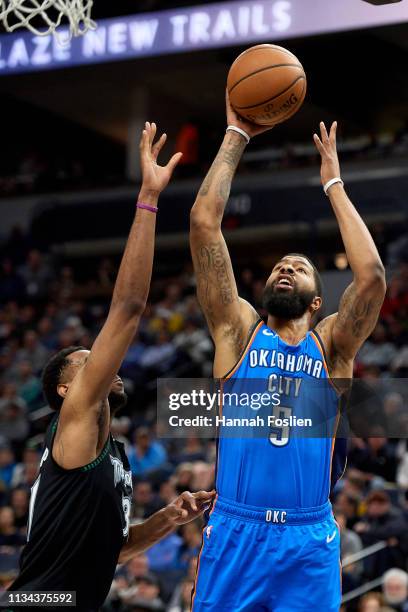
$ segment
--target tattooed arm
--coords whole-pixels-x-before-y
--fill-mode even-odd
[[[345,291],[340,302],[338,313],[325,319],[316,329],[321,332],[337,373],[331,375],[350,376],[352,369],[352,361],[360,347],[375,327],[385,295],[386,288],[384,268],[374,242],[364,222],[348,197],[341,183],[331,186],[328,192],[329,198],[338,222],[347,257],[354,276],[353,281]],[[314,140],[322,158],[322,183],[326,184],[330,179],[341,176],[336,147],[336,132],[337,124],[333,123],[329,136],[323,123],[321,123],[321,140],[316,134]]]
[[[194,267],[197,280],[198,299],[208,322],[210,332],[216,345],[216,353],[214,367],[214,375],[220,377],[233,367],[243,348],[251,326],[258,318],[256,311],[245,301],[239,298],[229,253],[221,229],[222,218],[229,196],[232,181],[247,141],[237,132],[228,131],[216,157],[199,191],[191,212],[190,235],[190,242]],[[251,137],[267,129],[241,120],[232,110],[227,95],[227,124],[243,128]]]

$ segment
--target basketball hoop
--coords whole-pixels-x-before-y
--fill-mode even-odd
[[[0,18],[7,32],[12,32],[20,28],[26,28],[37,36],[46,36],[53,33],[59,38],[59,27],[69,26],[69,38],[84,35],[87,31],[96,29],[96,24],[91,17],[91,11],[93,4],[93,0],[0,0]],[[60,41],[65,42],[64,36]]]

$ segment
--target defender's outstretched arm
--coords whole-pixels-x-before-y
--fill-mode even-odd
[[[109,429],[109,413],[106,400],[114,379],[136,331],[148,297],[152,271],[156,215],[149,210],[138,208],[135,217],[120,266],[107,319],[92,347],[90,354],[66,391],[65,398],[61,410],[53,452],[53,456],[62,467],[71,468],[86,464],[95,458],[100,444],[105,442]],[[160,193],[167,185],[182,154],[175,154],[166,166],[161,167],[156,164],[157,157],[166,139],[164,133],[155,145],[156,124],[146,123],[140,143],[141,162],[143,179],[138,201],[156,208]]]
[[[363,220],[346,194],[343,184],[339,182],[329,188],[328,195],[338,222],[347,257],[354,277],[352,282],[345,291],[340,302],[338,313],[329,317],[320,323],[317,328],[328,342],[328,350],[336,360],[340,359],[345,367],[340,366],[338,376],[349,376],[352,372],[352,361],[362,344],[371,333],[376,324],[386,291],[385,271],[377,249],[368,229]],[[316,146],[322,157],[321,176],[323,186],[334,178],[340,177],[340,167],[337,154],[336,139],[337,123],[334,122],[328,135],[324,122],[320,124],[321,138],[315,134],[314,139]]]

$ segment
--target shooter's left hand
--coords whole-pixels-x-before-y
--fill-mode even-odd
[[[340,166],[338,158],[336,142],[337,122],[333,122],[330,130],[330,134],[328,134],[325,124],[321,121],[320,126],[321,139],[316,133],[313,137],[315,144],[321,156],[321,176],[322,184],[324,185],[330,180],[341,176],[340,171]]]

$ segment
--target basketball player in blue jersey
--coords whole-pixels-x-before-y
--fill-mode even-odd
[[[336,146],[336,122],[327,134],[325,124],[320,123],[320,137],[314,134],[314,141],[321,156],[321,179],[337,220],[354,279],[341,299],[337,313],[324,319],[311,332],[312,322],[323,302],[319,272],[305,255],[290,253],[277,262],[264,288],[264,306],[268,313],[267,324],[263,323],[252,306],[239,297],[228,250],[221,231],[221,223],[236,168],[250,138],[268,129],[244,121],[233,112],[227,96],[227,131],[219,151],[200,189],[191,213],[191,247],[197,282],[198,297],[215,344],[214,376],[228,382],[228,391],[244,391],[254,380],[265,379],[265,389],[279,391],[282,402],[272,411],[279,416],[299,415],[307,411],[309,383],[327,380],[327,384],[316,385],[315,403],[330,422],[335,422],[341,389],[336,387],[336,379],[352,379],[354,356],[376,324],[386,289],[384,269],[371,235],[347,195],[341,178]],[[345,467],[345,449],[338,449],[333,437],[291,437],[291,429],[272,429],[264,437],[219,436],[216,484],[217,495],[203,537],[192,604],[192,612],[217,611],[252,612],[339,611],[341,597],[340,538],[329,500],[330,489]]]

